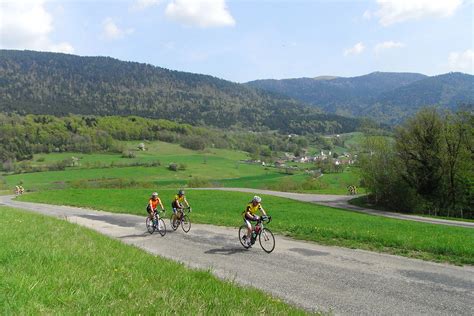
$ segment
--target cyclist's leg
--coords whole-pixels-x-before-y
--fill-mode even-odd
[[[250,240],[252,233],[252,227],[251,222],[253,219],[254,218],[250,218],[247,214],[245,214],[244,221],[247,227],[247,235],[246,235]]]
[[[153,220],[153,217],[154,213],[149,204],[147,207],[147,211],[149,215],[150,220]]]

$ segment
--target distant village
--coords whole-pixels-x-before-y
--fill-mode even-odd
[[[346,152],[341,155],[335,154],[331,151],[326,151],[322,150],[319,154],[315,155],[311,155],[305,154],[301,156],[296,156],[291,153],[286,153],[281,157],[277,159],[272,163],[259,160],[246,160],[241,162],[253,164],[260,164],[264,166],[274,167],[279,168],[297,168],[295,165],[291,166],[291,163],[302,163],[315,164],[319,162],[330,163],[335,166],[340,166],[353,165],[357,158],[357,155],[353,155]]]

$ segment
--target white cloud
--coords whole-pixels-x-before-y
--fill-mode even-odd
[[[123,36],[131,34],[135,31],[131,28],[129,28],[124,30],[118,27],[116,23],[114,22],[112,18],[108,17],[103,22],[103,35],[106,39],[113,40],[119,39],[125,37]]]
[[[74,52],[72,45],[66,42],[60,43],[53,43],[50,38],[50,35],[53,30],[53,16],[44,8],[45,1],[41,0],[29,0],[27,1],[0,1],[0,10],[1,14],[0,19],[0,47],[12,49],[27,49],[47,51],[52,51],[70,53]]]
[[[381,43],[376,44],[376,45],[374,49],[376,54],[377,54],[384,50],[396,48],[401,48],[405,46],[403,43],[399,42],[390,41],[386,41]]]
[[[186,25],[194,26],[198,26],[203,28],[212,27],[231,26],[235,25],[235,21],[226,6],[225,0],[174,0],[167,5],[165,13],[170,18]]]
[[[131,7],[132,10],[137,10],[135,11],[142,10],[143,10],[150,7],[158,5],[163,1],[161,0],[135,0]]]
[[[344,51],[344,56],[353,55],[357,55],[361,53],[365,50],[365,47],[363,43],[361,42],[357,42],[353,47],[349,48]]]
[[[448,61],[449,67],[451,71],[460,71],[469,73],[474,74],[474,50],[470,49],[465,50],[467,51],[461,52],[452,52],[449,54]]]
[[[373,14],[379,18],[379,22],[384,26],[388,26],[395,23],[413,19],[420,19],[427,16],[442,17],[447,17],[452,16],[461,5],[464,0],[376,0],[380,8]]]

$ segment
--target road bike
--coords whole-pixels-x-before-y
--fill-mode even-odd
[[[255,242],[258,237],[260,245],[265,252],[270,253],[274,250],[275,246],[275,239],[273,233],[267,228],[262,224],[266,223],[267,224],[271,222],[271,217],[259,217],[255,226],[253,227],[250,242],[250,246],[246,241],[248,237],[246,235],[248,230],[247,225],[243,224],[239,229],[239,240],[243,247],[247,249],[251,247]]]
[[[159,214],[160,212],[155,210],[154,214],[153,219],[150,219],[147,215],[146,221],[146,225],[147,231],[151,234],[152,234],[156,231],[162,236],[166,235],[166,227],[165,223]]]
[[[185,233],[189,232],[191,227],[191,222],[188,214],[190,213],[191,212],[191,208],[189,206],[188,208],[182,209],[178,209],[175,214],[172,213],[170,218],[170,222],[171,226],[174,231],[181,225],[182,228]],[[186,212],[188,213],[187,215]]]

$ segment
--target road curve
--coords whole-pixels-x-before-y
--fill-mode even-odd
[[[288,302],[312,311],[329,311],[337,315],[371,314],[386,315],[453,315],[474,315],[474,266],[460,267],[359,250],[322,246],[312,243],[276,236],[276,250],[268,255],[257,246],[246,251],[239,245],[236,228],[194,224],[187,235],[180,228],[175,232],[170,231],[163,237],[145,232],[144,217],[122,214],[116,214],[79,208],[13,201],[11,196],[0,196],[0,204],[36,212],[63,219],[95,230],[106,235],[143,249],[153,254],[176,260],[194,268],[209,269],[219,277],[261,289]]]
[[[439,218],[431,218],[413,215],[363,208],[350,204],[347,202],[355,196],[342,195],[310,194],[286,192],[267,190],[244,188],[226,188],[220,187],[218,188],[197,188],[192,190],[220,190],[227,191],[246,192],[256,194],[264,194],[287,198],[295,200],[314,203],[363,213],[397,219],[414,221],[427,223],[470,228],[474,228],[474,222],[467,222],[451,220],[447,220]]]

